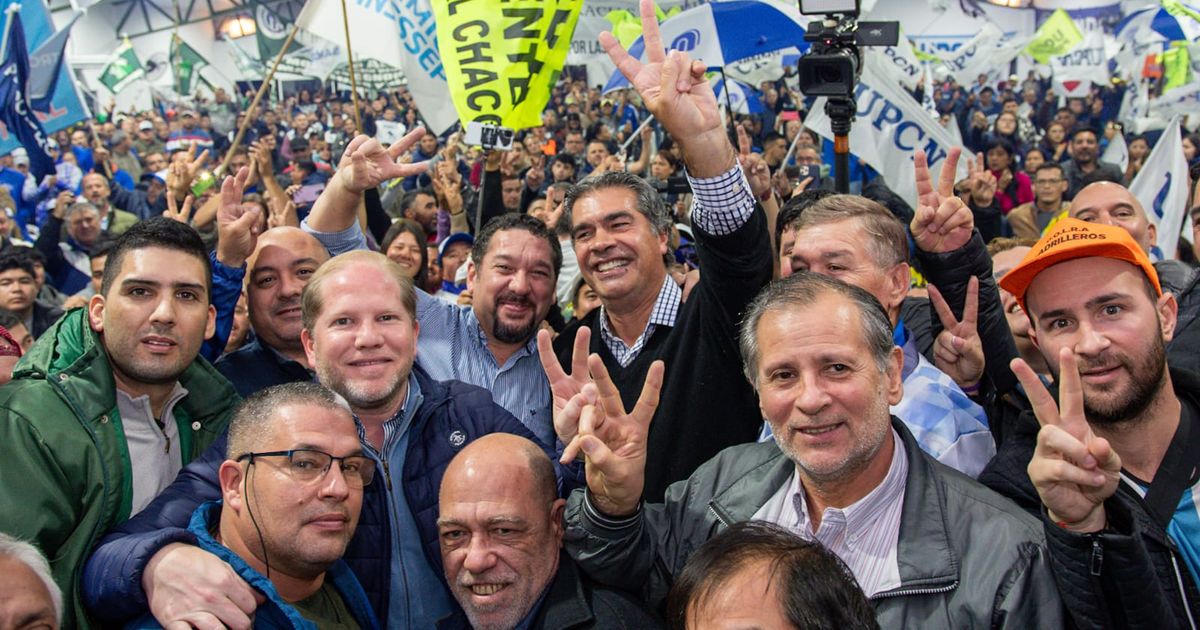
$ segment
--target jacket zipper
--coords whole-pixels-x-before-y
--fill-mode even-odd
[[[941,587],[903,589],[895,590],[882,593],[878,593],[870,597],[871,600],[903,596],[936,594],[945,593],[954,590],[958,585],[960,581],[956,580],[949,584]]]
[[[1197,627],[1188,602],[1185,586],[1182,579],[1174,551],[1172,549],[1171,557],[1172,561],[1172,565],[1184,610],[1188,617],[1189,625],[1193,630]]]
[[[726,527],[730,527],[733,523],[733,519],[721,508],[716,503],[714,499],[708,503],[708,509],[720,523]]]
[[[398,522],[398,515],[396,511],[395,499],[392,493],[393,488],[388,461],[385,457],[380,456],[379,460],[383,469],[385,486],[387,493],[386,499],[392,520],[388,524],[389,531],[391,531],[391,525]],[[408,589],[408,583],[407,574],[403,562],[399,562],[405,592],[407,593]],[[406,620],[406,627],[411,627],[412,623],[412,612],[409,606],[405,604]],[[403,548],[403,543],[398,540],[393,543]]]

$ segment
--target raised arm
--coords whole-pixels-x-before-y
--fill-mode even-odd
[[[425,133],[424,128],[419,127],[406,134],[403,138],[386,149],[376,140],[365,135],[356,136],[348,145],[340,161],[336,172],[316,202],[305,222],[314,231],[330,233],[343,231],[353,225],[357,217],[358,205],[364,191],[393,178],[420,174],[426,170],[426,163],[401,164],[396,161],[399,156],[409,150]]]

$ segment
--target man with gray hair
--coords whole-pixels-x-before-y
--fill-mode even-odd
[[[740,165],[699,62],[678,51],[665,52],[651,4],[642,3],[642,19],[646,35],[647,62],[643,64],[629,55],[614,38],[601,36],[602,45],[682,151],[695,200],[691,217],[703,274],[687,301],[664,265],[672,222],[658,194],[645,180],[625,172],[611,172],[587,179],[570,190],[564,201],[564,215],[582,276],[600,298],[601,306],[568,327],[551,344],[548,332],[539,334],[540,355],[550,381],[556,411],[585,385],[588,370],[609,372],[625,405],[632,404],[654,361],[666,361],[662,404],[656,414],[647,447],[653,455],[646,471],[646,494],[657,500],[669,484],[685,477],[723,448],[755,439],[762,422],[752,388],[740,377],[737,362],[736,326],[739,314],[772,276],[772,261],[765,213],[757,209],[756,194],[770,194],[769,171],[757,155]],[[574,435],[576,427],[555,425],[559,435]]]
[[[49,565],[40,551],[29,543],[0,532],[0,628],[58,628],[61,622],[63,605],[61,591],[52,577]]]
[[[45,268],[49,283],[64,294],[88,297],[93,293],[91,285],[90,250],[101,240],[102,232],[99,209],[87,201],[76,203],[69,191],[59,195],[53,211],[42,227],[34,246],[46,259]]]
[[[872,599],[881,628],[935,624],[946,627],[1060,627],[1063,615],[1039,522],[981,485],[942,466],[922,451],[905,424],[889,414],[888,407],[901,400],[903,351],[893,344],[891,321],[876,299],[863,289],[817,274],[802,272],[768,286],[749,306],[740,331],[745,374],[757,391],[762,411],[774,432],[774,442],[743,445],[724,450],[684,481],[671,485],[662,504],[644,503],[646,439],[661,383],[661,363],[651,369],[640,399],[630,414],[609,402],[617,396],[613,381],[600,373],[564,406],[559,421],[587,427],[564,449],[564,460],[585,453],[588,489],[574,491],[567,505],[566,549],[590,577],[608,585],[642,584],[642,596],[656,606],[692,553],[721,529],[746,520],[767,520],[826,546],[847,564],[867,596]]]

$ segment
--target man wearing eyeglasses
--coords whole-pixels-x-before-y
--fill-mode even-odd
[[[1034,201],[1017,206],[1008,215],[1008,221],[1012,229],[1014,237],[1024,239],[1039,239],[1045,230],[1066,215],[1069,203],[1063,200],[1068,187],[1068,183],[1061,165],[1054,162],[1047,162],[1037,169],[1034,180]]]
[[[199,547],[223,559],[237,575],[255,589],[259,601],[254,620],[259,627],[302,627],[307,622],[322,628],[378,628],[364,591],[342,557],[358,523],[365,486],[371,483],[375,470],[374,462],[364,454],[350,410],[344,401],[328,389],[314,383],[291,383],[266,389],[245,400],[229,424],[227,458],[219,468],[221,500],[202,504],[193,514],[189,528]],[[218,621],[201,614],[185,620],[194,627],[206,627]]]

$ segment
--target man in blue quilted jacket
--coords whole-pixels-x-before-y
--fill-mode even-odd
[[[401,268],[379,253],[356,251],[333,258],[314,273],[302,296],[304,348],[320,382],[344,397],[351,406],[364,450],[380,467],[378,479],[365,490],[362,518],[345,555],[383,627],[427,628],[456,609],[444,579],[437,536],[438,490],[444,469],[459,450],[482,435],[501,431],[537,440],[517,419],[493,402],[487,390],[453,381],[439,383],[413,365],[419,328],[415,318],[415,292]],[[218,622],[232,628],[249,628],[257,603],[257,593],[216,557],[195,546],[196,537],[184,529],[195,506],[218,497],[217,470],[224,458],[225,440],[221,439],[195,465],[187,467],[173,485],[140,515],[105,539],[85,569],[83,593],[92,615],[111,624],[150,610],[165,627],[176,621],[208,628]]]

